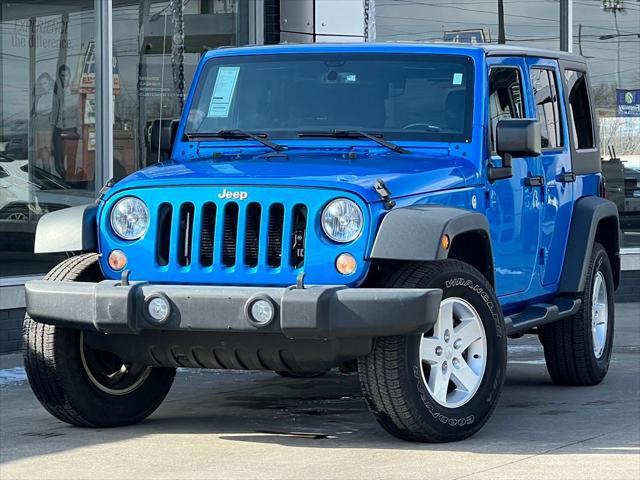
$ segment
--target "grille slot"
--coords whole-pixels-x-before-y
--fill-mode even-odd
[[[161,266],[166,266],[169,262],[169,256],[171,236],[172,204],[164,203],[160,205],[158,212],[158,219],[156,259],[157,263]]]
[[[216,204],[208,202],[203,205],[202,214],[201,234],[200,243],[200,261],[201,265],[207,267],[213,265],[214,253],[215,219],[216,215]]]
[[[299,268],[303,266],[304,262],[305,250],[304,252],[307,220],[307,206],[299,204],[294,206],[293,211],[293,229],[291,245],[290,260],[290,265],[295,268]]]
[[[236,261],[237,237],[239,210],[237,203],[228,203],[224,209],[223,246],[222,263],[228,267],[234,266]]]
[[[178,264],[182,266],[187,266],[191,264],[192,241],[194,213],[194,205],[191,203],[186,203],[181,206],[179,218],[180,223],[178,237],[178,249],[177,253],[178,259]]]
[[[245,240],[244,259],[245,265],[253,268],[258,265],[259,245],[261,206],[257,203],[253,202],[248,205],[247,209],[247,213],[245,233]]]
[[[272,205],[269,210],[269,224],[268,231],[267,254],[267,264],[272,267],[276,268],[281,266],[282,256],[282,242],[284,222],[284,206],[279,203]]]

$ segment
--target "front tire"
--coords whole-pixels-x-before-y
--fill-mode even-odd
[[[25,370],[33,392],[47,411],[60,420],[73,425],[88,427],[110,427],[134,424],[149,416],[164,400],[174,380],[175,368],[156,368],[123,362],[112,354],[90,348],[85,342],[82,330],[43,324],[35,321],[26,315],[23,328]],[[67,259],[52,269],[44,278],[53,281],[99,281],[102,277],[98,266],[96,254],[86,254]]]
[[[392,288],[439,288],[444,291],[438,319],[433,328],[421,335],[394,336],[377,338],[372,353],[358,360],[358,372],[364,395],[372,412],[383,428],[393,435],[408,441],[431,442],[445,442],[461,440],[474,434],[486,423],[496,406],[504,381],[506,366],[506,338],[501,310],[493,289],[484,277],[474,267],[459,261],[448,260],[429,263],[411,264],[401,269],[384,284]]]
[[[595,243],[592,250],[584,291],[580,294],[581,306],[578,312],[570,317],[545,326],[541,328],[540,339],[543,345],[547,368],[553,383],[560,385],[568,385],[589,386],[599,384],[607,374],[611,358],[614,334],[614,299],[613,276],[609,258],[603,246],[599,243]]]

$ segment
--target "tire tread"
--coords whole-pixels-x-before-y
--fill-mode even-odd
[[[30,385],[37,398],[48,412],[60,420],[75,425],[88,427],[93,425],[74,409],[66,397],[61,387],[61,381],[57,364],[57,355],[55,337],[55,327],[34,321],[27,313],[23,326],[24,352],[24,360]],[[85,276],[90,268],[96,264],[98,254],[90,253],[71,257],[57,264],[44,278],[45,280],[60,281],[74,281],[80,277]]]

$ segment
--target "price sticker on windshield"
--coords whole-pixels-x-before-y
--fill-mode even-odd
[[[215,118],[228,118],[232,99],[235,90],[240,67],[219,67],[209,107],[207,116]]]

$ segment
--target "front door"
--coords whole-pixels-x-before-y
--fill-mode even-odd
[[[537,270],[539,255],[541,200],[541,189],[531,179],[540,179],[542,171],[539,157],[512,158],[513,177],[506,179],[498,180],[488,186],[487,217],[490,223],[495,262],[496,290],[499,296],[512,295],[527,291]],[[525,60],[514,58],[490,59],[488,105],[491,152],[490,162],[495,165],[499,165],[501,161],[495,152],[495,134],[498,121],[502,119],[517,118],[530,118],[534,116],[528,101],[529,82]]]
[[[575,177],[571,171],[571,157],[569,152],[566,122],[567,115],[562,101],[563,95],[559,69],[555,60],[528,58],[527,62],[534,96],[530,99],[541,127],[541,140],[542,154],[540,158],[545,182],[543,197],[540,250],[541,254],[541,282],[543,286],[552,285],[559,281],[572,212],[573,200],[573,184]]]

